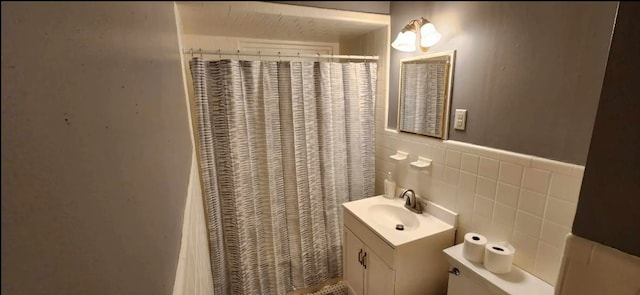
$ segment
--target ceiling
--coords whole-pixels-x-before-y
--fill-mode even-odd
[[[273,39],[299,41],[336,42],[345,39],[360,36],[369,32],[388,26],[389,22],[389,15],[384,15],[300,6],[272,3],[248,1],[241,2],[176,2],[182,23],[183,34],[191,35],[228,36],[249,38]]]

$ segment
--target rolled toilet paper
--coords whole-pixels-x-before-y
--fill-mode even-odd
[[[470,233],[465,234],[464,238],[463,251],[463,257],[470,261],[478,263],[482,263],[484,258],[485,253],[485,247],[488,241],[485,237],[477,233],[470,232]]]
[[[511,271],[512,264],[515,253],[514,247],[507,243],[487,243],[485,247],[484,258],[484,267],[488,270],[494,273],[500,274],[507,273]]]

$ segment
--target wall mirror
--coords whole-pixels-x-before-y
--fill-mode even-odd
[[[401,60],[400,70],[398,118],[398,131],[446,139],[448,134],[448,123],[455,55],[455,50],[431,54]]]

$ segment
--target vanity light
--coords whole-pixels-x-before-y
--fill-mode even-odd
[[[417,37],[420,37],[420,48],[422,52],[426,52],[428,48],[440,41],[441,35],[436,29],[434,25],[426,19],[421,17],[420,19],[411,20],[402,30],[398,35],[396,39],[392,42],[391,46],[399,51],[410,52],[414,52],[416,49],[416,41]],[[420,35],[416,34],[419,30]]]
[[[441,38],[441,34],[436,30],[434,25],[432,23],[428,23],[424,25],[420,28],[421,34],[421,46],[424,47],[430,47],[436,44]]]
[[[417,39],[416,33],[412,22],[404,27],[395,40],[391,45],[394,48],[400,51],[407,52],[414,52],[416,49],[416,37]]]

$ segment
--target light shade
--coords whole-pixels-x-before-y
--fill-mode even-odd
[[[416,37],[417,37],[415,32],[410,30],[408,31],[400,32],[397,37],[393,42],[391,45],[394,48],[400,51],[408,52],[412,52],[416,50]]]
[[[417,48],[416,43],[418,31],[420,34],[420,47],[421,51],[426,52],[428,48],[436,44],[440,40],[442,36],[435,28],[435,26],[426,19],[422,17],[421,18],[412,20],[405,26],[392,43],[391,46],[399,51],[410,52],[414,52]]]
[[[421,36],[421,46],[424,47],[430,47],[437,43],[441,38],[441,34],[436,30],[434,25],[431,23],[426,23],[420,28]]]

